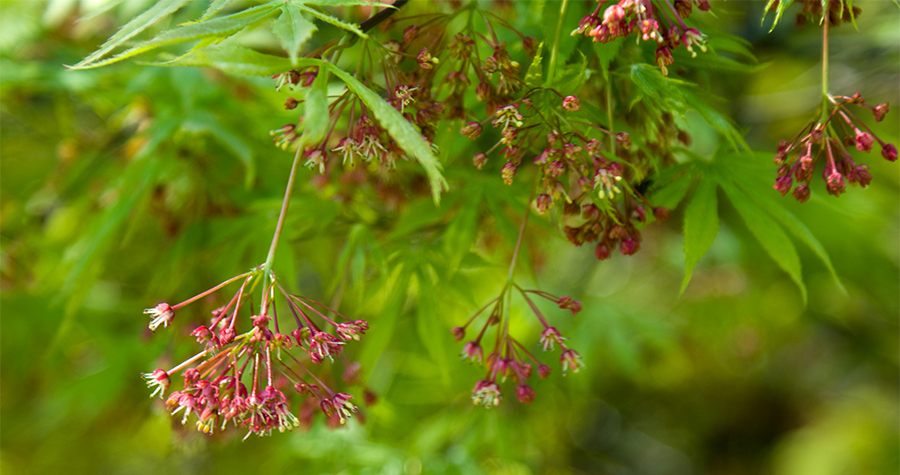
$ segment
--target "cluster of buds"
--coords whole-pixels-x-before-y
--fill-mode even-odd
[[[852,96],[828,96],[833,107],[823,120],[813,120],[790,142],[782,141],[779,146],[774,161],[779,168],[774,188],[784,196],[790,193],[801,203],[810,198],[810,184],[819,161],[824,161],[822,176],[829,194],[839,196],[846,191],[847,183],[865,188],[871,181],[872,177],[866,164],[857,164],[847,150],[855,147],[858,151],[869,153],[877,141],[884,159],[892,162],[898,159],[898,151],[894,145],[883,141],[850,110],[849,105],[871,110],[874,115],[876,122],[880,122],[888,111],[888,103],[872,106],[866,104],[863,97],[857,93]]]
[[[358,409],[351,402],[352,396],[332,390],[313,370],[314,366],[341,355],[346,341],[359,340],[368,328],[367,321],[353,321],[313,300],[288,293],[271,272],[267,278],[260,268],[256,268],[176,305],[161,304],[144,312],[151,316],[150,330],[171,324],[175,311],[236,281],[242,281],[240,287],[227,304],[213,311],[209,325],[199,325],[190,333],[204,349],[170,370],[159,369],[143,375],[154,396],[165,398],[167,408],[173,416],[181,413],[183,425],[195,416],[198,431],[209,434],[224,429],[230,424],[260,436],[271,434],[273,430],[289,431],[303,424],[309,427],[315,412],[301,410],[298,418],[290,408],[290,394],[306,395],[305,405],[315,404],[328,418],[331,426],[343,424]],[[296,329],[281,331],[275,301],[276,287],[291,311]],[[251,288],[260,283],[264,286],[262,303],[256,312],[248,303]],[[182,389],[166,395],[173,377],[180,373],[184,382]],[[252,314],[246,325],[237,325],[241,313]],[[352,371],[343,377],[349,385],[356,380]]]
[[[308,120],[327,121],[327,133],[319,143],[307,144],[302,152],[308,167],[318,169],[321,174],[333,168],[334,163],[339,161],[351,169],[359,163],[374,164],[383,169],[393,169],[398,158],[407,156],[382,126],[373,119],[365,104],[350,90],[346,89],[330,103],[328,117],[316,117]],[[438,121],[443,117],[446,111],[444,103],[433,99],[431,84],[435,68],[441,61],[429,53],[429,48],[422,48],[416,56],[405,52],[419,35],[417,27],[409,27],[404,33],[404,42],[389,41],[384,44],[385,48],[376,50],[384,56],[382,64],[389,66],[384,71],[388,92],[387,101],[411,123],[418,126],[424,138],[430,143]],[[306,70],[291,70],[273,77],[276,81],[276,91],[288,86],[292,91],[295,87],[305,88],[312,85],[318,73],[317,67]],[[304,117],[300,116],[297,124],[289,124],[270,132],[277,146],[285,150],[296,150],[303,126]],[[412,58],[417,65],[406,72],[397,67],[405,58]],[[302,102],[288,96],[285,103],[286,110],[293,110]]]
[[[486,162],[488,154],[498,149],[505,162],[501,169],[501,177],[507,185],[512,183],[521,164],[525,148],[541,138],[547,145],[533,160],[541,175],[539,193],[533,203],[541,215],[558,204],[562,209],[565,222],[564,230],[568,239],[575,245],[597,241],[596,254],[600,260],[609,258],[617,245],[623,255],[632,255],[640,248],[641,236],[639,229],[647,222],[647,209],[651,210],[656,218],[662,220],[668,216],[668,210],[652,206],[642,193],[628,182],[623,164],[640,159],[631,152],[632,145],[629,134],[622,132],[614,135],[616,161],[606,156],[602,141],[589,138],[575,130],[565,133],[552,129],[541,137],[536,132],[549,127],[538,114],[522,116],[519,105],[514,103],[496,110],[492,116],[482,122],[470,122],[464,125],[461,133],[472,140],[482,133],[482,125],[489,120],[492,126],[501,130],[501,139],[489,150],[476,155],[473,161],[480,170]],[[561,112],[572,114],[580,110],[580,100],[573,95],[561,97]],[[521,101],[528,106],[533,95],[527,94]],[[609,134],[606,130],[593,125],[590,129]],[[556,93],[543,88],[541,92]],[[570,123],[576,123],[573,117]]]
[[[656,61],[663,74],[668,75],[667,67],[674,63],[673,50],[682,45],[696,58],[695,46],[703,52],[707,50],[705,37],[697,28],[688,28],[684,21],[690,14],[693,8],[691,0],[676,0],[674,4],[666,0],[655,2],[651,0],[621,0],[607,7],[601,16],[601,0],[593,12],[581,19],[577,28],[572,31],[571,36],[584,35],[591,38],[596,42],[606,43],[620,37],[635,36],[642,41],[653,41],[657,44]],[[710,7],[708,0],[692,0],[700,10],[708,11]]]
[[[840,26],[841,23],[850,22],[860,15],[862,11],[859,7],[852,6],[851,2],[845,2],[841,0],[828,0],[828,20],[830,26]],[[794,3],[799,3],[803,6],[796,16],[796,25],[803,28],[807,23],[820,24],[823,18],[823,6],[825,2],[821,0],[798,0]],[[780,1],[776,0],[770,5],[770,11],[778,8]]]
[[[464,344],[461,357],[484,365],[487,371],[486,376],[477,382],[472,392],[472,400],[475,405],[482,405],[489,408],[499,406],[502,395],[500,384],[510,377],[516,384],[516,396],[522,404],[530,404],[536,396],[535,390],[526,383],[532,376],[535,365],[539,379],[548,378],[552,371],[550,366],[541,362],[523,345],[509,334],[509,313],[506,307],[507,293],[515,288],[526,301],[543,328],[540,341],[544,351],[554,351],[557,345],[560,349],[559,361],[564,375],[567,371],[578,372],[584,365],[578,352],[566,346],[566,340],[555,327],[551,326],[528,294],[536,295],[551,301],[561,309],[569,310],[573,316],[578,314],[582,308],[581,303],[568,296],[558,297],[543,291],[524,290],[514,283],[505,287],[500,295],[489,302],[471,317],[465,325],[453,328],[451,332],[458,343],[465,338],[466,330],[489,306],[491,310],[476,338]],[[485,339],[488,328],[496,325],[496,338],[492,349],[485,359],[482,343]]]

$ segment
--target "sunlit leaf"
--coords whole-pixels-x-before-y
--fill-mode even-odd
[[[78,64],[72,69],[86,69],[99,67],[107,65],[165,46],[192,41],[212,38],[218,40],[226,38],[265,19],[277,11],[277,5],[265,4],[226,16],[198,23],[190,23],[162,33],[153,38],[110,58],[89,64]]]
[[[699,260],[707,251],[714,241],[719,229],[718,206],[716,194],[717,183],[711,176],[701,176],[698,186],[690,203],[685,210],[684,229],[685,274],[681,288],[681,293],[685,290],[691,278],[694,269]]]
[[[279,17],[273,24],[273,32],[279,39],[284,50],[288,52],[292,64],[296,66],[299,53],[302,46],[317,30],[316,26],[304,17],[303,14],[297,6],[292,3],[288,3],[282,7],[282,13]]]
[[[106,55],[114,49],[153,24],[176,11],[189,2],[189,0],[162,0],[154,3],[150,8],[133,19],[126,24],[115,34],[111,37],[96,51],[87,56],[85,59],[77,63],[73,68],[78,69],[84,68]]]
[[[744,220],[752,234],[756,237],[766,251],[781,268],[787,273],[800,289],[804,304],[807,300],[807,291],[802,279],[801,265],[799,257],[794,246],[782,228],[761,208],[755,204],[751,198],[729,181],[722,180],[721,185],[732,204]]]

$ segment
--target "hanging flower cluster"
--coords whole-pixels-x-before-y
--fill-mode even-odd
[[[256,268],[176,305],[161,304],[144,312],[151,316],[150,330],[171,325],[177,310],[236,281],[242,281],[240,287],[227,304],[213,311],[210,324],[197,326],[191,333],[203,350],[169,370],[159,369],[144,375],[153,397],[165,398],[173,377],[181,373],[183,380],[182,389],[167,394],[166,407],[173,416],[180,413],[183,424],[194,417],[198,431],[209,434],[226,428],[229,424],[260,436],[271,434],[274,429],[280,432],[311,424],[315,406],[328,417],[331,426],[341,425],[358,410],[351,395],[332,390],[312,368],[342,355],[344,344],[365,334],[369,324],[362,320],[351,320],[312,299],[288,293],[271,273],[264,279],[260,268]],[[276,307],[276,287],[293,315],[292,329],[282,330]],[[248,302],[253,287],[261,283],[264,287],[262,303],[256,312]],[[306,396],[299,418],[290,407],[293,394]],[[349,364],[343,380],[354,383],[359,364]],[[240,315],[250,313],[249,319],[239,325]]]
[[[596,42],[606,43],[620,37],[635,36],[639,40],[656,42],[657,46],[655,55],[657,64],[664,76],[668,74],[667,67],[674,63],[673,50],[682,45],[696,58],[695,46],[703,52],[707,51],[706,38],[698,29],[688,27],[684,21],[692,12],[692,0],[674,0],[674,4],[667,0],[658,1],[646,0],[621,0],[605,9],[601,18],[600,13],[604,2],[600,0],[594,12],[581,19],[577,28],[571,32],[571,36],[584,35],[591,38]],[[710,8],[708,0],[693,0],[700,10],[707,12]]]
[[[852,2],[847,2],[840,0],[828,0],[829,24],[832,26],[838,26],[842,23],[851,22],[862,13],[861,9],[856,6],[852,6]],[[823,16],[823,5],[826,3],[821,0],[797,0],[795,3],[801,4],[801,8],[796,17],[796,26],[802,27],[809,23],[819,24]],[[777,0],[770,5],[770,10],[779,8],[779,1]]]
[[[660,221],[668,217],[668,209],[653,206],[632,183],[636,174],[627,174],[625,167],[636,168],[639,157],[633,152],[629,134],[624,132],[612,135],[606,129],[577,120],[576,114],[581,108],[580,100],[572,95],[563,97],[551,89],[535,88],[522,98],[523,108],[516,103],[496,109],[492,117],[481,122],[468,122],[460,132],[468,138],[477,137],[486,122],[501,130],[501,139],[488,151],[477,154],[473,161],[479,169],[487,162],[487,155],[497,150],[505,162],[501,169],[501,177],[507,185],[512,183],[526,150],[540,146],[544,149],[531,160],[540,172],[538,194],[535,200],[536,210],[542,214],[555,206],[560,207],[565,220],[564,231],[569,241],[578,246],[588,242],[597,242],[596,255],[601,260],[609,258],[618,244],[622,255],[632,255],[639,249],[641,240],[640,228],[647,222],[648,208]],[[533,100],[544,101],[547,95],[560,97],[558,116],[564,119],[550,122],[534,106]],[[604,143],[571,125],[583,125],[585,130],[605,134],[615,146],[614,159],[607,155],[610,151],[604,147]]]
[[[551,326],[532,299],[529,294],[544,298],[571,312],[573,316],[578,314],[582,308],[581,303],[568,296],[556,297],[546,292],[535,290],[524,290],[513,283],[505,287],[499,295],[474,314],[464,326],[452,328],[451,332],[458,342],[465,338],[466,329],[486,310],[490,307],[490,311],[475,339],[464,344],[461,357],[484,365],[487,371],[485,378],[477,382],[472,392],[472,400],[475,405],[483,405],[488,408],[498,406],[502,397],[500,384],[510,377],[516,384],[516,396],[522,404],[530,404],[536,396],[535,390],[527,384],[536,366],[539,379],[548,378],[552,371],[550,366],[541,362],[521,343],[509,334],[509,314],[508,307],[513,287],[517,290],[528,304],[543,328],[540,341],[544,351],[553,351],[557,345],[560,349],[559,361],[564,376],[568,370],[577,373],[584,365],[578,352],[566,346],[566,340],[555,327]],[[485,359],[482,343],[486,338],[488,327],[497,326],[494,343]]]
[[[781,141],[774,162],[779,168],[774,188],[784,196],[790,192],[800,202],[806,202],[810,196],[810,185],[818,164],[824,162],[822,176],[829,194],[837,197],[846,191],[847,182],[866,188],[872,180],[868,165],[855,163],[848,150],[855,147],[858,151],[869,153],[877,142],[885,159],[892,162],[898,159],[898,150],[893,144],[882,141],[848,106],[852,105],[872,111],[876,122],[880,122],[888,111],[889,103],[870,106],[860,94],[856,93],[852,97],[836,96],[828,98],[833,107],[824,120],[812,120],[791,142]]]

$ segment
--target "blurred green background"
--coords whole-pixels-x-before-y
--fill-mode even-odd
[[[425,345],[414,320],[415,302],[403,303],[385,349],[364,362],[379,401],[345,428],[330,432],[320,421],[310,430],[241,442],[236,432],[207,438],[169,418],[159,402],[151,403],[139,373],[178,361],[192,350],[187,322],[202,315],[186,313],[175,327],[151,336],[141,310],[161,300],[178,301],[258,263],[268,247],[291,157],[271,146],[267,132],[291,121],[269,80],[227,77],[212,71],[151,68],[132,63],[88,71],[66,72],[148,2],[68,1],[0,1],[0,239],[0,336],[0,473],[378,473],[831,475],[898,473],[900,446],[898,315],[900,311],[900,169],[874,153],[861,159],[872,168],[873,184],[835,199],[818,190],[807,205],[786,204],[825,245],[846,288],[844,294],[813,254],[800,246],[810,303],[805,308],[795,285],[764,252],[726,200],[721,200],[722,228],[684,295],[678,296],[684,265],[679,208],[665,226],[650,226],[638,255],[597,263],[590,248],[574,248],[552,231],[531,246],[541,288],[582,299],[585,310],[575,318],[547,309],[588,365],[580,374],[534,382],[538,397],[529,407],[508,398],[495,411],[474,407],[468,397],[480,371],[457,360],[449,332],[496,292],[502,265],[462,271],[450,286],[435,288],[445,359]],[[753,73],[710,77],[706,86],[727,100],[717,104],[738,120],[754,149],[770,151],[805,125],[819,100],[820,34],[814,25],[797,30],[790,14],[771,35],[760,24],[762,2],[713,2],[714,26],[747,39],[764,67]],[[873,104],[890,101],[894,110],[873,129],[895,145],[900,137],[900,10],[889,1],[860,1],[859,32],[847,24],[832,31],[832,92],[861,93]],[[319,190],[304,170],[276,268],[293,287],[327,300],[335,288],[335,264],[354,222],[373,219],[364,201],[338,205],[339,184]],[[375,334],[380,319],[369,282],[347,287],[341,309],[370,320]],[[718,146],[714,130],[688,115],[695,150],[709,152]],[[513,332],[537,339],[538,327],[522,317]],[[486,245],[499,263],[508,256],[504,245]],[[179,21],[195,17],[207,2],[194,2]],[[270,37],[244,39],[266,49]],[[493,242],[487,224],[481,241]]]

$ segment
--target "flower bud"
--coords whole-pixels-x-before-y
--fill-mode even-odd
[[[841,174],[835,170],[832,170],[832,172],[826,176],[826,188],[829,194],[837,197],[841,195],[846,189],[846,185]]]
[[[523,38],[522,43],[524,49],[526,53],[529,57],[534,58],[537,53],[538,44],[535,38],[530,36]]]
[[[464,126],[462,127],[461,132],[467,139],[473,140],[477,138],[481,135],[482,131],[482,127],[480,123],[472,121],[474,122],[469,122]]]
[[[536,209],[539,214],[543,214],[551,207],[552,203],[552,199],[550,195],[546,194],[539,194],[535,200]]]
[[[859,129],[854,130],[856,134],[855,138],[856,142],[856,146],[859,151],[866,152],[870,152],[874,144],[873,137],[869,133],[860,131]]]
[[[552,371],[551,367],[545,364],[541,364],[538,368],[538,375],[540,379],[545,379],[551,375]]]
[[[571,95],[564,98],[562,105],[563,109],[569,112],[577,112],[581,106],[580,101],[575,95]]]
[[[451,333],[454,337],[457,342],[462,340],[465,336],[465,328],[461,327],[455,327],[451,329]]]
[[[773,188],[779,192],[784,196],[790,191],[793,184],[793,181],[790,175],[785,175],[776,179],[775,184]]]
[[[893,162],[897,160],[898,156],[898,150],[893,144],[887,143],[882,146],[882,150],[881,152],[883,157],[889,161]]]
[[[529,404],[533,401],[536,396],[535,391],[530,387],[526,385],[522,384],[517,386],[516,391],[517,397],[521,403],[525,404]]]
[[[504,184],[508,186],[512,184],[514,177],[516,173],[517,169],[516,165],[510,162],[504,164],[501,170],[501,176]]]
[[[482,153],[477,153],[473,158],[473,163],[475,167],[479,170],[481,170],[488,160],[486,154]]]
[[[661,71],[663,76],[667,76],[667,67],[674,63],[674,57],[670,49],[666,46],[662,46],[656,50],[655,57],[656,55],[656,62]]]
[[[284,106],[286,110],[292,110],[296,108],[299,103],[294,98],[290,97],[288,97],[285,102]]]
[[[492,89],[489,83],[481,82],[476,87],[476,99],[481,102],[489,101],[492,97]]]
[[[810,190],[807,184],[801,184],[796,187],[792,193],[796,200],[801,203],[805,203],[810,197]]]
[[[623,240],[620,244],[620,253],[623,255],[630,256],[637,252],[640,247],[640,242],[636,239],[629,236]]]
[[[876,122],[881,122],[886,114],[888,113],[889,109],[889,103],[880,104],[873,109],[873,113],[875,117]]]
[[[563,296],[557,302],[560,309],[566,309],[570,310],[573,316],[577,315],[582,309],[582,305],[580,301],[574,300],[569,296]]]
[[[870,184],[872,177],[869,171],[867,165],[863,164],[856,167],[854,171],[854,175],[856,180],[862,188],[866,188]]]
[[[653,211],[655,218],[660,221],[664,221],[668,219],[670,212],[668,208],[662,207],[656,207]]]
[[[404,29],[403,38],[403,42],[408,44],[411,41],[417,36],[419,28],[415,25],[411,25]]]

